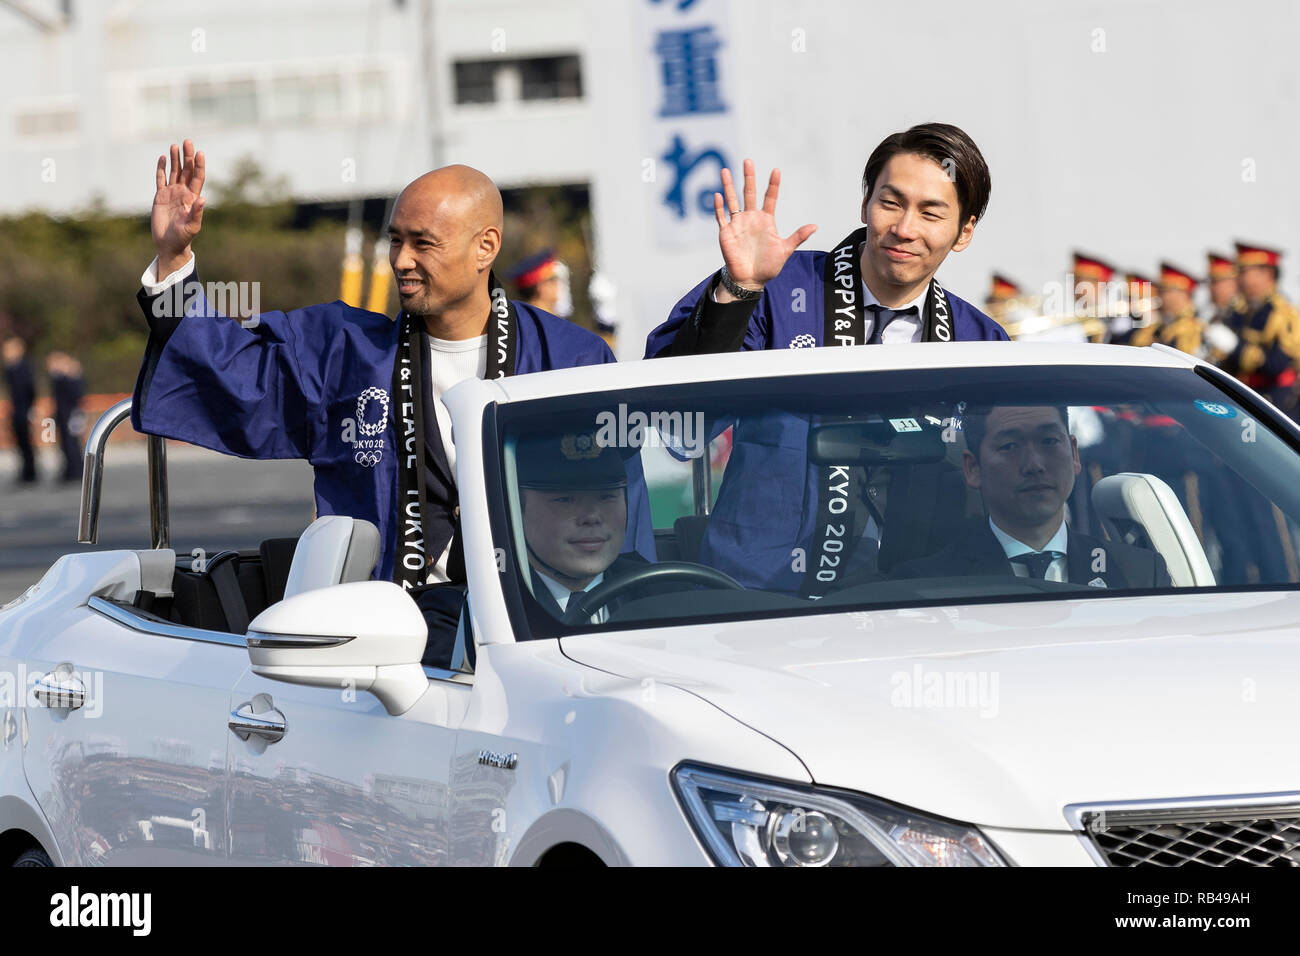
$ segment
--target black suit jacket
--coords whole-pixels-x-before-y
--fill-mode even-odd
[[[1111,588],[1141,588],[1168,587],[1171,583],[1164,560],[1158,553],[1117,542],[1106,542],[1070,529],[1068,536],[1066,561],[1068,583]],[[983,517],[968,522],[956,540],[937,553],[902,564],[893,569],[891,577],[948,577],[978,575],[1015,575],[1013,566],[989,526],[988,519]]]

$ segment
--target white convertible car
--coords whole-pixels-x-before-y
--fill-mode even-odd
[[[154,439],[153,549],[69,554],[0,614],[0,862],[31,865],[250,864],[909,866],[1300,864],[1300,567],[1300,430],[1253,392],[1204,364],[1165,348],[977,343],[789,351],[657,360],[466,383],[450,392],[469,592],[455,630],[434,636],[412,598],[392,583],[369,580],[378,549],[374,527],[342,516],[318,519],[299,540],[256,542],[195,565],[168,547],[164,459]],[[658,554],[608,563],[625,533],[620,471],[578,482],[581,463],[605,469],[611,447],[620,463],[640,454],[653,508]],[[83,538],[93,540],[104,436],[125,413],[120,407],[95,429],[83,505]],[[563,464],[538,480],[536,446]],[[1034,549],[1048,554],[1042,565],[1007,558]]]

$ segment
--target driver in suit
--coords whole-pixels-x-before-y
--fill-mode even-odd
[[[1111,541],[1102,541],[1070,529],[1065,522],[1065,506],[1081,468],[1076,438],[1069,434],[1067,411],[1063,406],[1032,407],[1004,406],[969,409],[961,419],[967,447],[963,454],[963,473],[968,486],[980,492],[988,516],[970,522],[953,542],[939,552],[895,567],[892,577],[947,577],[969,575],[1010,575],[1103,588],[1139,588],[1168,587],[1171,583],[1163,558],[1156,552]]]

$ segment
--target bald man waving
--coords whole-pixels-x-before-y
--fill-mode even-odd
[[[288,311],[227,318],[210,300],[257,301],[225,282],[222,296],[204,293],[191,247],[203,221],[205,160],[189,140],[158,161],[151,225],[158,256],[143,275],[139,299],[152,331],[134,395],[132,416],[135,429],[248,458],[306,458],[314,468],[317,515],[344,514],[372,521],[381,530],[381,556],[374,574],[407,587],[465,580],[459,536],[454,447],[442,393],[469,377],[490,378],[615,361],[600,337],[539,309],[508,300],[491,270],[500,248],[503,227],[502,196],[487,175],[466,166],[450,166],[422,175],[399,193],[389,222],[390,256],[402,307],[396,320],[337,302]],[[627,549],[653,559],[653,533],[639,461],[630,460]]]

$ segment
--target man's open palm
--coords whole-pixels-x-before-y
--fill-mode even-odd
[[[714,193],[715,217],[719,226],[719,243],[728,272],[735,281],[745,286],[760,285],[774,279],[796,248],[815,232],[816,225],[806,224],[784,239],[776,228],[775,212],[780,182],[779,168],[772,171],[762,207],[758,207],[753,161],[746,159],[744,163],[744,207],[738,203],[730,170],[722,169],[723,194]],[[730,212],[729,218],[724,215],[724,208]]]
[[[205,201],[201,196],[205,175],[205,160],[202,151],[196,154],[191,140],[184,140],[183,150],[174,144],[170,148],[171,169],[169,175],[167,157],[159,157],[156,172],[156,190],[151,215],[152,236],[161,259],[182,255],[200,230]]]

